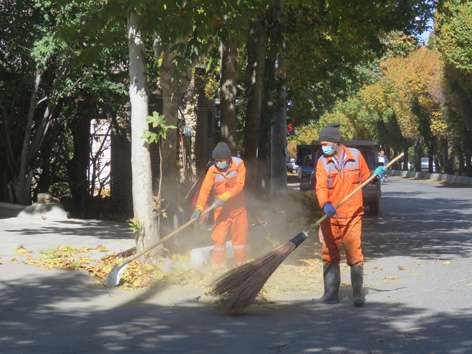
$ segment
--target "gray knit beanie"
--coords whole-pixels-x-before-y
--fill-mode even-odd
[[[212,154],[212,158],[215,160],[227,160],[231,158],[232,156],[231,150],[227,144],[223,142],[219,142],[215,147],[213,150]]]
[[[321,129],[319,136],[319,141],[325,141],[338,143],[341,141],[339,129],[340,125],[339,123],[330,123]]]

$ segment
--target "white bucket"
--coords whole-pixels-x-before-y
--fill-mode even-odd
[[[211,256],[211,253],[213,249],[213,246],[208,246],[192,249],[190,253],[190,266],[193,268],[197,268],[203,266],[206,262]],[[226,254],[228,258],[232,258],[234,254],[232,243],[231,241],[226,241]]]

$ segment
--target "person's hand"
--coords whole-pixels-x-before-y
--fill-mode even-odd
[[[378,166],[374,171],[373,173],[379,178],[383,178],[386,174],[386,168],[383,166]]]
[[[331,203],[326,203],[323,207],[323,212],[329,217],[330,217],[336,214],[336,210],[332,205]]]
[[[201,210],[197,209],[195,209],[191,217],[191,219],[199,219],[201,215]]]

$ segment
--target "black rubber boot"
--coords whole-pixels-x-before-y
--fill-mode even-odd
[[[324,263],[323,267],[324,289],[324,294],[321,298],[319,302],[327,304],[334,304],[339,303],[339,298],[338,294],[340,285],[340,267],[339,263]]]
[[[363,306],[365,302],[365,300],[363,294],[363,265],[355,265],[351,266],[351,281],[353,292],[353,302],[354,306],[359,307]]]

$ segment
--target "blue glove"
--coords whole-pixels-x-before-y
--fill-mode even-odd
[[[191,219],[199,219],[201,215],[201,211],[199,209],[195,209],[191,217]]]
[[[330,217],[336,214],[336,209],[333,207],[331,203],[326,203],[323,207],[323,211],[326,215]]]
[[[380,166],[376,168],[373,173],[379,178],[383,178],[386,174],[386,168],[384,166]]]
[[[226,202],[222,199],[220,199],[216,198],[214,202],[214,204],[218,207],[222,207],[225,203]]]

